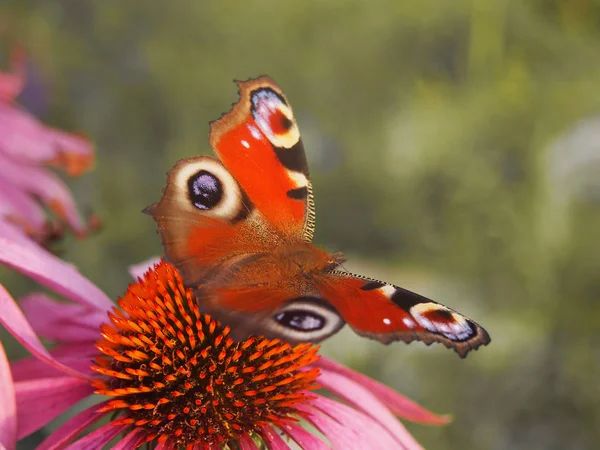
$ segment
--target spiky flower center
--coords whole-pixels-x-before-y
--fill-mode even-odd
[[[95,382],[96,393],[114,397],[102,410],[119,410],[123,416],[116,422],[146,429],[149,440],[172,441],[178,445],[219,444],[243,434],[258,433],[266,424],[281,425],[296,414],[295,404],[306,399],[306,391],[314,388],[318,369],[298,370],[318,359],[317,347],[307,344],[291,346],[278,340],[252,337],[242,342],[234,342],[229,336],[229,328],[222,326],[208,315],[200,314],[193,291],[185,288],[177,269],[162,261],[145,275],[143,280],[131,285],[109,316],[111,323],[102,326],[102,339],[96,345],[102,356],[98,357],[94,370],[105,376]]]

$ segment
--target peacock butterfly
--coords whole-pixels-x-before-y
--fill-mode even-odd
[[[313,194],[302,140],[289,102],[279,87],[268,76],[237,83],[240,90],[240,99],[231,110],[210,125],[210,143],[219,158],[199,156],[179,161],[170,172],[160,201],[145,209],[157,222],[166,256],[180,271],[187,285],[193,287],[204,311],[213,315],[231,327],[233,337],[241,338],[253,334],[277,337],[292,343],[303,341],[318,342],[337,332],[347,322],[357,334],[383,342],[419,340],[427,344],[439,341],[463,357],[470,351],[490,342],[489,335],[481,326],[452,309],[400,287],[340,270],[340,264],[346,259],[340,254],[332,254],[312,245],[315,222]]]

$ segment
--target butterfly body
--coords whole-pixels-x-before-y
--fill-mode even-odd
[[[464,356],[471,350],[490,342],[488,334],[476,323],[447,307],[417,294],[390,284],[340,271],[344,256],[330,253],[312,244],[315,223],[313,194],[302,140],[291,108],[284,94],[270,78],[261,78],[238,83],[241,98],[230,111],[211,124],[210,142],[219,158],[199,156],[180,161],[170,172],[160,201],[145,210],[156,219],[167,258],[178,268],[187,284],[195,289],[203,310],[212,314],[231,327],[232,335],[242,338],[250,334],[260,334],[293,342],[307,341],[318,342],[333,334],[347,323],[359,334],[387,343],[397,340],[406,341],[440,342]]]

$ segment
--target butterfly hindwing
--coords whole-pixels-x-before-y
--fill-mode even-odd
[[[201,306],[204,310],[231,327],[231,335],[237,339],[244,339],[251,335],[261,335],[271,338],[278,338],[290,343],[309,342],[317,343],[336,333],[344,326],[345,322],[329,302],[317,296],[305,295],[295,286],[289,284],[285,286],[257,286],[244,288],[200,289],[196,294],[201,300]]]

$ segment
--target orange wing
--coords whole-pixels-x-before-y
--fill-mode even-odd
[[[465,357],[468,352],[491,342],[488,333],[478,324],[454,310],[427,298],[397,286],[339,271],[334,271],[324,275],[319,285],[319,292],[352,328],[357,333],[380,341],[387,344],[400,340],[408,343],[416,340],[421,341],[428,345],[435,342],[439,342],[456,351],[461,357]]]
[[[278,246],[312,240],[314,225],[314,211],[311,188],[303,146],[292,111],[284,95],[274,82],[266,77],[239,83],[240,99],[229,112],[211,124],[210,141],[220,160],[205,156],[194,157],[178,162],[168,175],[167,183],[160,201],[145,210],[157,221],[167,257],[181,272],[188,285],[197,285],[218,275],[222,279],[257,255],[268,253]]]
[[[216,121],[211,123],[210,140],[211,145],[223,163],[242,187],[255,207],[278,232],[291,238],[311,242],[314,231],[314,205],[307,163],[301,138],[291,107],[281,89],[269,77],[261,77],[256,79],[237,83],[240,90],[240,99],[231,110]]]

